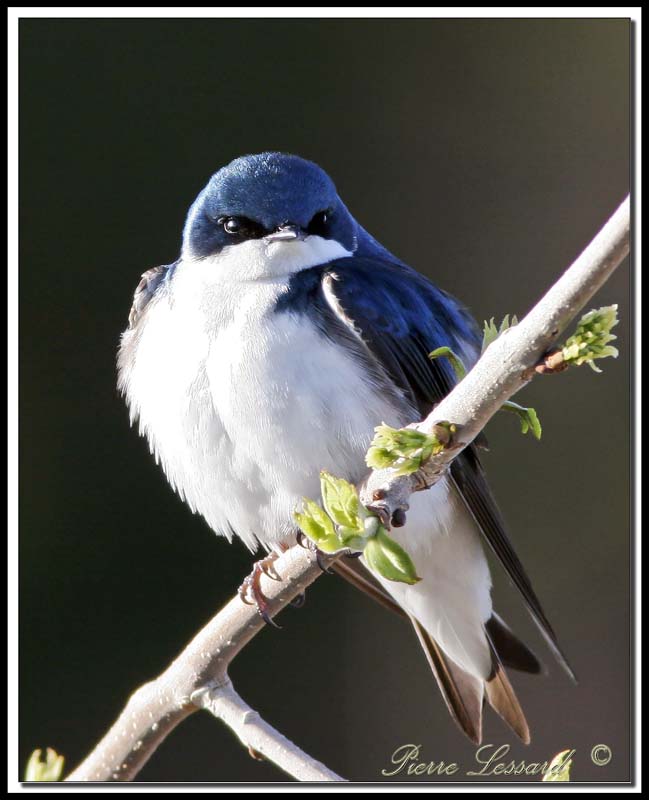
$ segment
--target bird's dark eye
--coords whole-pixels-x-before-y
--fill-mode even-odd
[[[241,240],[245,239],[260,238],[264,236],[265,232],[262,226],[252,220],[242,217],[223,216],[217,219],[217,223],[221,225],[226,233]]]
[[[316,213],[312,218],[308,226],[308,233],[312,235],[323,235],[326,231],[332,215],[331,211],[327,209]]]
[[[239,233],[241,229],[241,225],[240,221],[235,218],[231,218],[226,220],[223,224],[224,230],[231,235],[235,235]]]

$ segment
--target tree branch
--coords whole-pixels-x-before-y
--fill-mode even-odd
[[[476,364],[451,393],[438,404],[424,421],[413,427],[429,434],[439,421],[452,421],[460,430],[453,447],[432,458],[419,473],[396,478],[389,469],[372,471],[360,492],[362,501],[389,523],[395,511],[408,509],[408,498],[414,491],[432,486],[452,461],[478,434],[503,404],[534,377],[536,367],[568,324],[606,281],[629,252],[630,204],[628,195],[610,219],[572,265],[518,324],[506,330],[489,346]]]
[[[303,752],[265,722],[234,692],[226,671],[236,654],[265,626],[255,609],[235,597],[206,625],[160,677],[137,690],[111,729],[81,765],[68,776],[67,781],[131,781],[173,728],[194,711],[204,707],[232,728],[243,743],[300,780],[334,781],[344,780]],[[472,441],[506,400],[530,381],[536,367],[568,323],[582,309],[629,252],[630,209],[628,197],[582,254],[520,323],[505,332],[489,346],[472,370],[417,428],[428,433],[438,421],[450,420],[458,426],[457,445],[432,458],[418,474],[396,477],[389,469],[371,472],[361,489],[361,499],[389,522],[397,509],[406,510],[410,493],[434,484],[461,450]],[[268,600],[270,617],[274,616],[322,574],[312,551],[296,546],[283,553],[273,566],[281,581],[262,575],[261,587]],[[323,566],[332,563],[338,556],[322,556]]]
[[[256,754],[263,756],[300,781],[339,781],[344,780],[324,765],[314,760],[260,718],[259,714],[240,698],[228,680],[226,684],[202,690],[192,698],[231,728],[245,745]]]
[[[141,687],[133,694],[122,714],[84,762],[68,776],[67,781],[128,781],[133,779],[173,728],[191,713],[206,705],[205,693],[230,684],[226,670],[234,657],[266,625],[253,606],[244,604],[237,595],[204,627],[167,669],[156,680]],[[275,561],[274,568],[281,581],[262,575],[260,588],[268,599],[269,615],[274,616],[323,573],[313,552],[295,545]],[[287,748],[287,740],[263,722],[254,732],[254,739],[248,739],[248,730],[242,724],[234,730],[244,742],[284,769],[301,757],[303,762],[300,774],[321,775],[309,780],[343,780],[292,745],[293,751],[289,759],[278,760],[277,755]],[[320,559],[324,567],[335,559],[325,556]],[[228,725],[233,716],[220,716]]]

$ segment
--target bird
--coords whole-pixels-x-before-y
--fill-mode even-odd
[[[131,423],[136,423],[174,490],[218,534],[231,541],[237,536],[254,553],[260,546],[270,557],[296,543],[295,511],[304,497],[318,497],[322,469],[358,485],[367,474],[365,455],[378,423],[401,427],[425,417],[458,381],[448,360],[428,358],[435,348],[450,347],[469,367],[479,356],[481,341],[476,321],[460,302],[390,252],[359,224],[344,204],[330,176],[312,161],[278,151],[242,156],[216,171],[188,210],[177,260],[143,273],[118,350],[118,386],[128,405]],[[411,557],[421,580],[413,585],[388,580],[370,570],[363,558],[336,561],[338,574],[412,622],[451,716],[474,744],[482,741],[483,707],[490,705],[525,744],[531,740],[529,726],[505,667],[531,673],[544,671],[538,659],[494,610],[485,544],[494,552],[561,666],[575,677],[507,534],[503,517],[491,493],[475,441],[455,458],[445,476],[430,489],[413,495],[405,524],[390,532]],[[264,614],[263,598],[255,579],[269,563],[259,560],[242,596]]]

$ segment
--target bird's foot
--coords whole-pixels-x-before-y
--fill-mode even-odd
[[[334,573],[323,563],[324,553],[318,549],[314,542],[305,535],[302,531],[298,531],[296,537],[298,545],[315,553],[317,563],[323,573],[330,574]]]
[[[269,614],[268,598],[264,595],[260,585],[261,575],[264,574],[268,577],[274,580],[280,581],[282,580],[275,570],[273,565],[281,553],[276,552],[271,552],[268,556],[254,563],[252,573],[245,578],[238,591],[239,596],[242,601],[249,605],[255,605],[257,611],[266,623],[277,628],[281,627],[274,622]]]

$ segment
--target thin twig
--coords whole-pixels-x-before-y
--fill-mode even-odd
[[[341,777],[297,748],[293,743],[266,723],[234,690],[229,681],[225,684],[202,690],[193,699],[230,727],[249,750],[273,762],[290,775],[301,781],[343,781]]]
[[[258,717],[232,689],[226,670],[237,653],[265,626],[255,609],[235,597],[210,621],[160,677],[137,690],[114,725],[86,759],[66,780],[71,781],[131,781],[173,728],[192,712],[206,707],[231,727],[244,743],[298,779],[332,781],[343,779],[303,752]],[[519,324],[505,332],[489,346],[476,365],[458,385],[418,427],[428,433],[438,421],[452,420],[460,429],[458,446],[432,459],[422,475],[398,477],[384,469],[370,475],[361,490],[362,499],[390,520],[395,511],[404,513],[411,493],[438,480],[455,456],[478,434],[500,407],[535,375],[534,369],[568,323],[580,311],[626,256],[629,249],[630,209],[628,196],[614,215],[576,261]],[[323,573],[312,552],[297,545],[286,552],[273,564],[281,582],[262,575],[260,588],[268,598],[269,616],[273,617]],[[332,564],[336,556],[323,556],[323,565]]]

